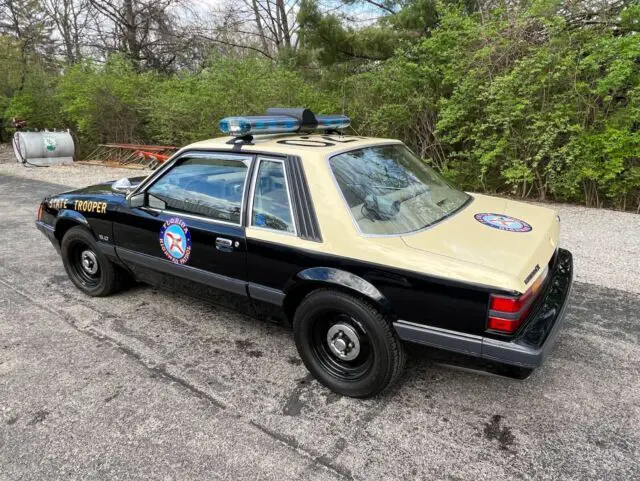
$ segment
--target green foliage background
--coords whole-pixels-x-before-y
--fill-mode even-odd
[[[574,27],[560,13],[560,2],[536,1],[516,14],[499,9],[477,13],[454,3],[413,2],[384,23],[356,31],[343,28],[334,17],[321,15],[312,1],[304,0],[300,11],[301,47],[273,61],[258,57],[211,58],[204,69],[166,74],[137,70],[124,57],[112,56],[105,63],[85,62],[55,72],[33,62],[25,73],[20,70],[17,45],[0,36],[0,109],[5,120],[17,115],[29,119],[31,127],[70,127],[79,135],[81,155],[100,142],[128,141],[180,145],[216,135],[218,119],[228,115],[261,114],[268,106],[304,106],[321,113],[345,112],[352,117],[354,130],[360,135],[399,138],[463,189],[533,198],[566,201],[638,211],[640,202],[640,6],[632,2],[616,19],[616,28]]]

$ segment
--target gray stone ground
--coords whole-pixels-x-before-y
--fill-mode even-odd
[[[48,174],[24,172],[8,164],[0,165],[0,337],[0,480],[34,479],[179,479],[336,479],[341,480],[416,479],[483,480],[542,479],[640,479],[640,302],[637,285],[626,282],[638,278],[640,224],[636,215],[571,208],[562,212],[564,245],[575,251],[578,280],[557,345],[547,364],[523,382],[446,366],[431,352],[415,352],[399,385],[391,393],[364,402],[336,396],[310,378],[298,359],[291,332],[182,296],[140,286],[104,300],[85,297],[71,285],[53,248],[32,224],[40,197],[64,188],[44,181]],[[79,171],[69,167],[56,182],[74,186],[121,176],[112,170],[96,168]],[[616,257],[622,269],[596,269]]]

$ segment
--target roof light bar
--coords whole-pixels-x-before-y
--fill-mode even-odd
[[[322,115],[316,116],[308,109],[296,109],[272,108],[267,110],[267,115],[261,116],[247,116],[229,117],[222,119],[219,123],[219,127],[222,133],[237,137],[261,134],[292,133],[302,130],[337,130],[344,129],[350,126],[350,119],[343,115]]]
[[[269,115],[265,116],[230,117],[222,119],[219,124],[219,127],[222,132],[233,136],[242,136],[252,134],[289,133],[298,131],[300,127],[300,122],[295,118],[284,116]]]
[[[351,121],[349,117],[342,115],[328,115],[324,116],[318,115],[320,116],[316,116],[317,124],[317,129],[334,129],[339,130],[349,128]]]

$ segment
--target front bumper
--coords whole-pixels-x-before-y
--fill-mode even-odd
[[[57,252],[60,253],[60,246],[56,237],[55,236],[55,232],[54,227],[47,224],[41,221],[36,220],[35,222],[36,226],[49,240],[56,249]]]
[[[477,357],[489,361],[529,368],[539,367],[550,352],[559,331],[564,321],[564,316],[573,280],[573,262],[571,253],[563,249],[559,249],[552,263],[550,279],[530,318],[513,339],[501,340],[421,325],[401,320],[395,322],[394,326],[399,336],[403,340]]]

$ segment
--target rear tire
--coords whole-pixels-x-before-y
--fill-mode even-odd
[[[295,313],[293,323],[295,341],[299,353],[306,367],[318,381],[333,391],[346,396],[364,398],[378,394],[396,382],[402,372],[405,363],[406,355],[402,344],[393,328],[384,315],[371,304],[353,296],[329,288],[311,292],[301,303]]]
[[[123,274],[118,266],[114,264],[100,251],[92,234],[82,226],[75,226],[65,233],[61,243],[61,255],[65,269],[70,279],[78,289],[88,295],[96,297],[107,296],[119,290],[123,283]]]

